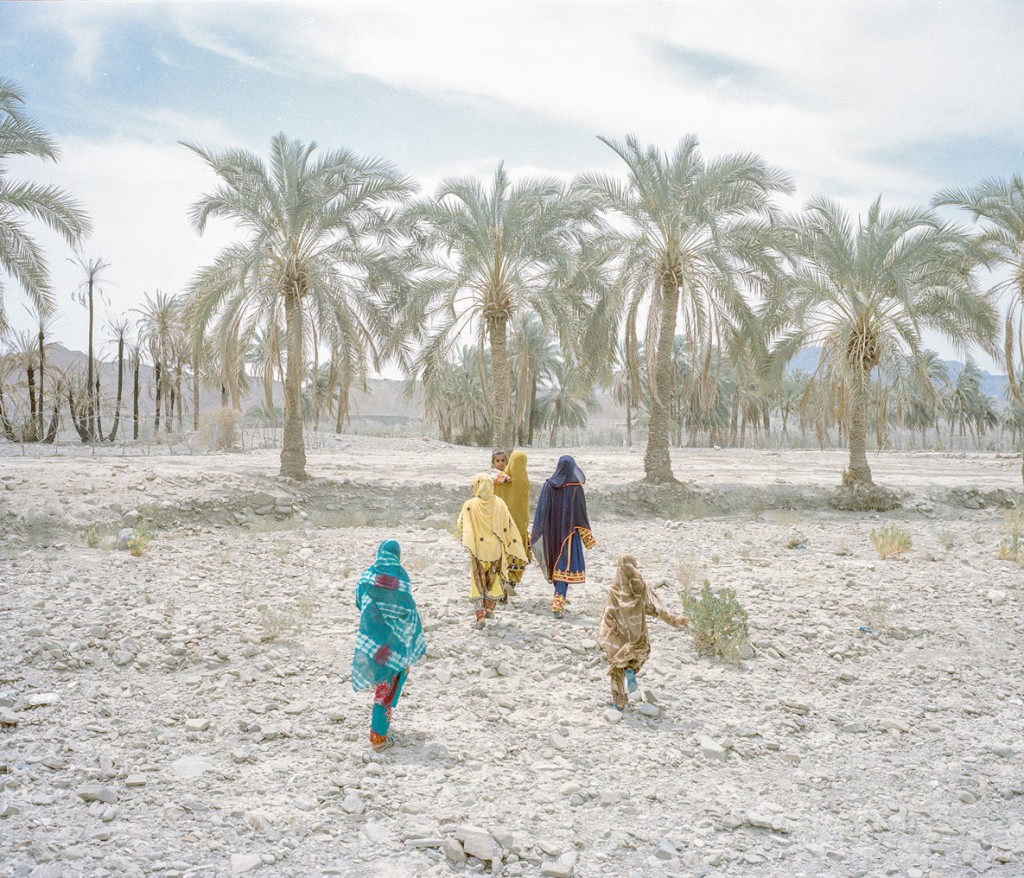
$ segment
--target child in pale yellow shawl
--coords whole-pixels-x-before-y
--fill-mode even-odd
[[[504,501],[494,496],[494,485],[488,473],[479,473],[473,479],[474,496],[463,505],[458,519],[457,528],[462,544],[469,550],[471,558],[471,586],[470,597],[474,605],[477,628],[483,628],[487,617],[492,616],[498,599],[503,595],[502,580],[507,577],[510,560],[526,561],[526,554],[522,537]]]
[[[515,596],[515,591],[532,556],[529,541],[529,515],[530,483],[526,467],[527,458],[524,452],[516,449],[509,458],[506,471],[507,479],[501,482],[495,482],[495,496],[504,500],[524,542],[526,561],[521,561],[516,558],[509,558],[507,578],[502,582],[504,589],[503,603],[507,602],[509,596]]]
[[[620,711],[624,710],[628,700],[627,689],[632,692],[637,690],[636,675],[649,657],[651,650],[647,627],[647,615],[656,616],[675,628],[682,628],[689,623],[685,616],[671,614],[639,572],[634,556],[620,556],[614,581],[609,592],[596,639],[606,656],[610,666],[609,673],[614,706]]]

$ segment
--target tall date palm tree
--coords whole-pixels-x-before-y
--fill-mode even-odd
[[[804,213],[792,221],[792,250],[799,259],[791,279],[786,321],[790,326],[776,341],[775,364],[781,368],[802,348],[816,346],[822,350],[815,376],[838,402],[838,412],[849,442],[849,466],[842,479],[848,485],[871,486],[873,482],[866,455],[869,391],[872,372],[879,368],[889,382],[896,381],[909,360],[927,369],[923,331],[934,330],[964,353],[974,344],[992,352],[998,327],[998,312],[991,300],[979,293],[971,270],[973,263],[969,240],[961,229],[943,222],[929,209],[882,210],[880,197],[871,204],[866,216],[854,222],[839,204],[821,197],[810,202]]]
[[[628,359],[633,359],[641,341],[636,327],[646,309],[647,322],[644,334],[650,409],[647,446],[644,462],[646,480],[658,483],[674,482],[669,453],[670,405],[674,382],[672,364],[677,326],[686,341],[687,355],[699,371],[700,380],[709,387],[716,379],[710,351],[724,334],[738,331],[753,337],[754,314],[749,297],[751,292],[766,292],[774,284],[778,266],[774,251],[772,194],[792,191],[789,178],[754,155],[740,154],[704,159],[695,136],[686,136],[671,154],[641,143],[631,134],[622,142],[601,138],[626,164],[627,180],[594,173],[580,175],[573,189],[614,218],[608,251],[617,253],[606,316],[610,328],[624,324]]]
[[[190,216],[194,229],[201,235],[212,218],[232,220],[245,234],[243,239],[223,249],[213,263],[197,272],[188,291],[187,314],[193,336],[199,338],[221,310],[233,310],[241,321],[253,313],[274,315],[283,309],[285,328],[285,404],[281,474],[298,480],[306,477],[301,405],[305,342],[311,320],[317,320],[317,333],[333,348],[352,348],[378,365],[384,352],[381,344],[392,336],[393,322],[382,302],[390,282],[394,282],[393,265],[384,246],[393,205],[407,198],[413,185],[388,162],[340,150],[318,153],[316,143],[305,144],[280,134],[272,138],[269,164],[246,150],[215,151],[184,143],[219,176],[219,186],[193,204]]]

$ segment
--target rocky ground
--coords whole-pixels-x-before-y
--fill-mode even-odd
[[[827,499],[843,463],[841,454],[680,451],[675,463],[689,488],[663,497],[661,516],[636,485],[641,458],[624,450],[581,449],[598,546],[589,557],[590,583],[572,590],[568,617],[552,620],[549,588],[531,568],[515,602],[481,633],[471,627],[464,553],[448,530],[474,471],[485,466],[487,453],[426,442],[349,439],[310,458],[313,483],[297,486],[275,479],[275,454],[123,456],[72,452],[0,459],[0,875],[253,875],[442,876],[453,872],[581,876],[1024,875],[1024,656],[1024,569],[997,556],[1005,505],[1019,499],[1019,460],[985,455],[887,455],[871,459],[878,480],[900,491],[902,508],[884,514],[836,512]],[[621,717],[609,709],[606,667],[592,637],[616,559],[633,552],[672,608],[684,586],[731,586],[750,614],[752,647],[738,667],[696,654],[689,635],[652,622],[653,654],[641,677],[644,695]],[[372,755],[367,740],[371,695],[351,691],[349,668],[357,621],[352,595],[357,576],[387,535],[400,539],[426,629],[429,655],[414,668],[394,717],[395,750]],[[913,549],[900,560],[882,561],[871,546],[870,531],[891,520],[912,535]],[[150,538],[139,557],[113,547],[126,524]],[[530,473],[538,484],[558,453],[531,454]]]

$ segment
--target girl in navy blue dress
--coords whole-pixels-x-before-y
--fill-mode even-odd
[[[564,455],[559,460],[553,475],[544,483],[538,503],[531,535],[534,555],[554,589],[552,612],[557,619],[562,617],[570,584],[582,584],[586,579],[584,549],[594,548],[595,542],[589,523],[584,492],[585,475],[570,455]]]

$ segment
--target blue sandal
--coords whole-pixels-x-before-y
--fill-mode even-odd
[[[627,690],[631,693],[637,691],[638,685],[635,673],[632,669],[625,669],[625,677],[627,686]]]

